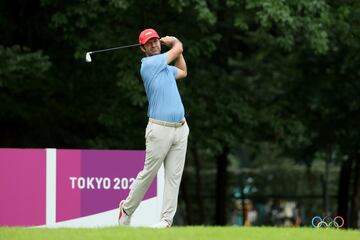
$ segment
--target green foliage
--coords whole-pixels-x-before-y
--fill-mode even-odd
[[[21,116],[26,118],[31,118],[35,113],[26,109],[28,108],[32,109],[36,108],[33,103],[41,104],[41,97],[46,97],[46,95],[41,96],[46,88],[47,84],[46,74],[48,73],[51,66],[48,56],[44,55],[41,51],[31,52],[29,48],[20,46],[6,47],[0,46],[0,95],[2,110],[3,108],[2,115],[6,116],[7,114]]]
[[[41,51],[32,52],[29,48],[17,46],[7,47],[0,46],[0,123],[3,140],[1,141],[8,144],[12,142],[16,142],[18,146],[29,142],[28,135],[24,140],[22,129],[32,128],[36,128],[40,127],[40,123],[46,115],[46,110],[44,103],[48,97],[47,88],[49,84],[48,74],[51,67],[51,63],[48,57]],[[10,126],[16,126],[15,128]]]
[[[245,8],[250,11],[255,18],[255,24],[259,25],[257,32],[260,36],[260,41],[265,40],[271,43],[282,47],[289,50],[307,43],[316,53],[326,53],[329,48],[329,41],[327,32],[329,31],[330,17],[330,9],[326,1],[309,0],[305,1],[285,1],[283,0],[269,1],[250,0],[246,2]]]
[[[46,73],[49,69],[51,65],[48,56],[44,55],[42,51],[31,52],[29,48],[17,46],[9,47],[0,46],[0,87],[7,87],[12,89],[15,91],[20,91],[25,88],[29,87],[33,82],[31,81],[38,81],[44,78]]]
[[[93,139],[83,140],[106,147],[101,141],[122,143],[115,140],[124,129],[137,129],[125,139],[131,142],[136,136],[142,136],[142,128],[131,123],[143,124],[146,113],[146,97],[139,74],[141,54],[139,50],[129,49],[94,56],[92,66],[83,65],[84,55],[87,51],[137,42],[137,35],[145,27],[155,27],[162,35],[177,35],[183,42],[190,75],[183,83],[179,83],[192,132],[191,139],[196,139],[196,147],[204,148],[216,155],[226,146],[236,147],[240,143],[255,144],[259,141],[276,141],[288,149],[295,148],[300,151],[318,143],[317,149],[325,149],[337,141],[325,142],[329,134],[322,136],[331,126],[329,119],[336,119],[344,105],[338,105],[338,101],[345,101],[350,112],[341,113],[340,123],[359,108],[354,92],[349,99],[344,99],[355,83],[357,64],[359,60],[353,49],[358,49],[359,28],[355,27],[359,5],[351,2],[338,3],[322,0],[287,1],[283,0],[269,1],[250,0],[234,1],[173,0],[166,2],[148,1],[144,3],[120,0],[101,1],[97,0],[88,1],[78,0],[70,3],[52,0],[41,0],[38,12],[47,12],[46,16],[38,19],[49,19],[49,33],[44,36],[59,46],[58,50],[45,48],[51,58],[47,58],[40,52],[29,54],[27,62],[13,62],[8,61],[2,62],[2,76],[0,84],[4,85],[6,80],[16,78],[24,82],[28,75],[41,80],[40,75],[49,73],[50,65],[54,74],[53,84],[47,88],[57,86],[58,90],[51,93],[67,96],[58,106],[65,115],[66,107],[60,106],[74,100],[71,96],[88,91],[97,92],[96,103],[91,96],[78,98],[73,110],[82,112],[74,121],[79,122],[91,116],[103,132]],[[353,136],[349,129],[338,126],[330,136]],[[335,89],[342,89],[345,94],[333,99]],[[93,107],[93,112],[80,110],[84,103]],[[349,82],[343,85],[337,83],[339,78],[347,78]],[[20,54],[19,50],[12,49],[13,55]],[[15,90],[20,91],[24,84],[20,84]],[[129,142],[123,146],[134,146]],[[345,51],[344,56],[335,61]],[[24,67],[23,73],[17,74]],[[62,84],[67,77],[67,83]],[[31,13],[27,12],[30,20]]]

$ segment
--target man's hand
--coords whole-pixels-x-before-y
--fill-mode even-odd
[[[170,47],[170,49],[167,53],[167,63],[169,64],[179,57],[182,54],[183,50],[183,46],[181,42],[175,37],[171,36],[165,36],[160,39],[160,42],[164,45]]]
[[[171,47],[175,44],[175,42],[179,41],[176,37],[170,36],[167,36],[160,38],[161,45],[162,44],[166,46]]]

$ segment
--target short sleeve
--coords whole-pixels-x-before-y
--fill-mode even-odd
[[[169,65],[170,70],[174,77],[176,78],[178,69],[177,68],[177,67]]]

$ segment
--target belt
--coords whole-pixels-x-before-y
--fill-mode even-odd
[[[186,122],[185,119],[179,122],[169,122],[158,120],[151,118],[149,118],[149,122],[153,122],[152,123],[168,127],[172,127],[177,128],[182,127],[185,123]]]

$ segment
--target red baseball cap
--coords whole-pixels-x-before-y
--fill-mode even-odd
[[[152,38],[158,38],[158,39],[160,38],[157,32],[153,29],[149,28],[150,29],[146,29],[141,32],[139,36],[139,42],[141,45],[146,44],[147,41]]]

